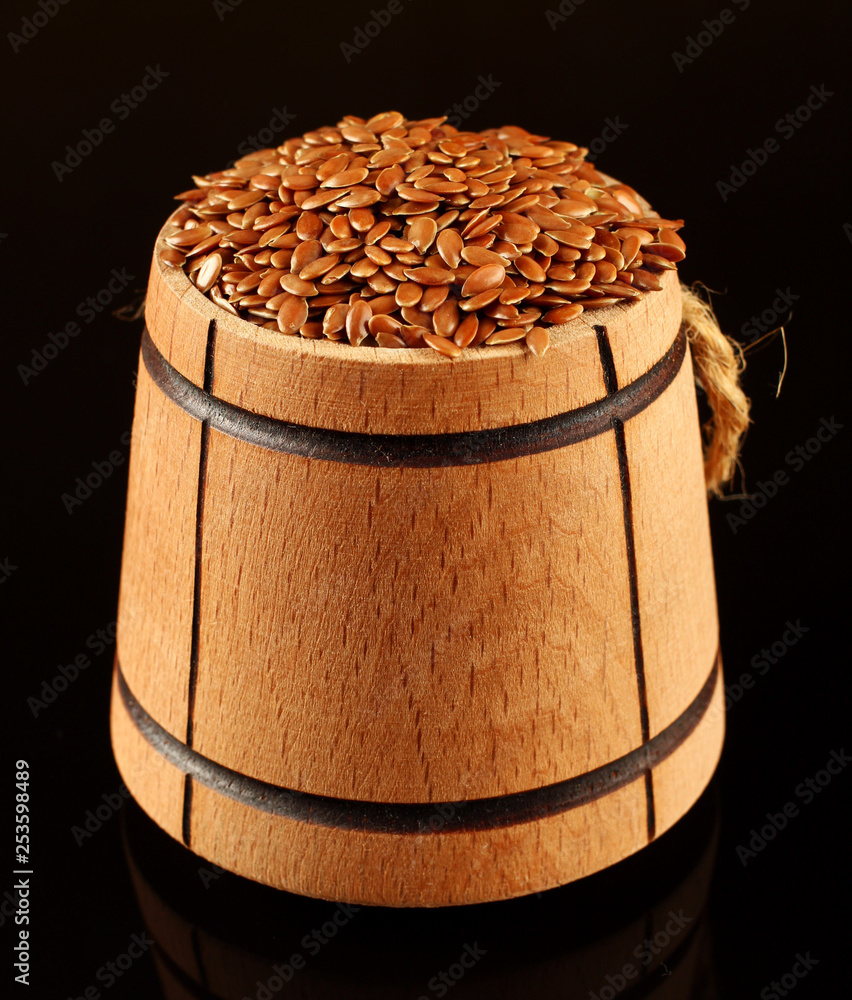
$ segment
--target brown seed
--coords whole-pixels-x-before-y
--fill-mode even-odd
[[[414,250],[414,245],[409,241],[388,235],[381,238],[379,245],[385,250],[395,254],[410,252]]]
[[[389,196],[395,191],[397,187],[405,178],[405,174],[402,168],[397,164],[382,170],[376,179],[376,188],[381,195]]]
[[[171,236],[166,237],[166,242],[170,247],[178,249],[185,249],[200,243],[212,235],[212,229],[208,226],[200,226],[190,229],[183,230]],[[253,238],[251,242],[255,242]]]
[[[325,249],[330,253],[346,253],[361,246],[361,239],[354,237],[334,240],[332,240],[325,245]]]
[[[490,317],[484,316],[480,318],[477,331],[469,346],[474,347],[484,342],[494,331],[497,327],[496,321]]]
[[[280,279],[280,285],[286,291],[292,294],[302,296],[312,296],[317,294],[317,290],[316,285],[312,282],[304,280],[296,274],[290,273],[284,273]]]
[[[368,324],[372,314],[369,303],[365,300],[358,298],[350,307],[346,316],[345,325],[348,341],[354,346],[358,346],[369,334]]]
[[[450,229],[445,229],[438,233],[436,241],[436,247],[443,261],[448,267],[453,269],[459,266],[461,255],[464,245],[463,240],[456,230]]]
[[[474,314],[469,314],[462,319],[455,331],[453,337],[454,341],[458,346],[463,348],[469,346],[477,334],[479,323],[478,317]]]
[[[617,273],[617,268],[612,264],[605,260],[598,262],[594,265],[595,271],[594,281],[601,283],[605,283],[614,281]]]
[[[658,277],[654,274],[641,268],[633,271],[633,285],[638,288],[644,291],[657,291],[661,290],[662,286]]]
[[[568,322],[583,312],[583,305],[579,303],[572,303],[557,307],[545,313],[543,319],[547,322],[556,325]]]
[[[433,219],[425,217],[421,217],[412,221],[408,229],[407,237],[419,253],[424,253],[430,247],[436,236],[437,230],[437,225]]]
[[[434,267],[411,268],[404,269],[404,275],[411,280],[423,285],[436,285],[451,284],[454,276],[454,272],[442,268]]]
[[[281,187],[295,191],[314,190],[318,185],[317,177],[307,174],[292,174],[281,178]]]
[[[431,332],[425,328],[414,325],[403,325],[398,332],[398,336],[403,339],[407,346],[411,348],[419,348],[425,346],[422,337],[424,333]]]
[[[316,171],[316,175],[319,180],[323,181],[335,174],[345,169],[350,159],[348,153],[341,153],[326,160]]]
[[[449,293],[449,285],[433,285],[426,288],[418,304],[418,308],[425,312],[432,312],[442,305],[447,298]]]
[[[186,256],[177,249],[168,248],[161,251],[160,258],[162,261],[170,266],[177,267],[182,265]]]
[[[346,316],[349,310],[349,305],[345,303],[339,303],[328,308],[325,313],[323,319],[323,331],[326,336],[344,330]]]
[[[397,320],[390,316],[382,314],[378,315],[374,313],[369,321],[368,326],[369,332],[374,335],[381,333],[397,333],[402,324]]]
[[[478,267],[487,266],[491,264],[495,264],[505,267],[508,263],[507,259],[499,254],[491,250],[475,246],[468,245],[463,248],[461,252],[461,257],[468,263]]]
[[[377,134],[381,133],[399,126],[404,120],[403,116],[397,111],[391,111],[378,114],[367,120],[365,124],[365,128]]]
[[[252,272],[237,283],[236,291],[242,293],[248,292],[256,288],[262,281],[262,272]]]
[[[213,235],[202,241],[187,251],[187,258],[191,258],[197,255],[206,255],[209,251],[218,246],[220,234],[214,233]]]
[[[411,281],[404,281],[398,285],[395,294],[395,300],[400,307],[413,307],[419,302],[423,292],[423,287],[415,282]]]
[[[526,344],[533,354],[539,357],[544,355],[549,347],[550,339],[548,330],[539,326],[535,326],[527,332],[525,339]]]
[[[332,220],[329,226],[330,231],[336,239],[347,239],[353,237],[353,231],[347,216],[339,215]]]
[[[279,308],[277,320],[279,330],[285,334],[295,334],[308,319],[308,306],[306,300],[299,296],[287,293],[287,297]]]
[[[393,260],[392,255],[380,246],[370,245],[365,248],[366,257],[378,266],[390,264]]]
[[[380,241],[389,231],[391,227],[391,221],[386,219],[376,223],[367,233],[364,238],[365,244],[374,244]]]
[[[294,249],[291,260],[291,270],[295,273],[299,274],[307,265],[324,256],[324,249],[321,243],[316,240],[309,240],[301,243]]]
[[[320,257],[304,266],[298,273],[299,278],[306,281],[310,281],[327,273],[338,263],[340,258],[338,254],[331,254],[327,256]]]
[[[384,331],[380,331],[375,334],[376,341],[379,347],[386,348],[407,348],[407,344],[401,337],[397,336],[390,332]]]
[[[679,262],[685,258],[685,251],[673,243],[659,242],[654,242],[644,246],[642,252],[646,259],[649,253],[665,259],[670,262],[675,263]]]
[[[577,277],[575,267],[570,264],[557,264],[551,266],[548,271],[549,280],[569,281]]]
[[[195,281],[197,289],[203,293],[208,291],[216,281],[219,275],[222,265],[222,256],[218,253],[213,253],[208,256],[197,273]]]
[[[400,313],[406,324],[432,329],[432,314],[413,307],[400,307]]]
[[[497,264],[490,264],[478,268],[466,279],[462,288],[462,295],[466,297],[475,296],[483,292],[501,285],[505,278],[505,268]]]
[[[498,327],[484,342],[489,345],[496,345],[511,342],[522,339],[526,336],[527,330],[523,327]]]
[[[374,225],[376,220],[373,212],[366,208],[352,208],[349,213],[349,222],[353,229],[358,232],[368,232]]]
[[[458,305],[455,299],[449,299],[442,304],[434,311],[433,320],[433,326],[436,334],[447,337],[453,336],[459,324],[460,320]]]
[[[369,170],[365,167],[356,167],[333,174],[329,177],[321,182],[321,188],[340,188],[349,187],[359,184],[368,176]]]
[[[273,267],[279,269],[289,269],[294,251],[288,248],[274,251],[270,256],[268,263]],[[268,251],[261,251],[265,255]]]
[[[659,231],[658,236],[659,242],[673,245],[683,251],[686,251],[686,245],[683,239],[673,230],[664,228]]]
[[[561,230],[557,231],[548,231],[547,234],[559,244],[577,249],[588,249],[592,244],[591,239],[574,232],[573,230]],[[603,250],[601,247],[601,258],[603,255]]]
[[[423,341],[430,347],[440,354],[450,358],[458,357],[461,353],[462,349],[450,339],[425,331],[421,335]]]
[[[634,298],[641,297],[641,291],[632,287],[630,284],[615,281],[608,283],[592,283],[589,290],[605,296],[615,296],[621,298]]]
[[[637,236],[633,235],[627,237],[623,242],[621,248],[621,253],[623,257],[625,267],[632,263],[640,249],[641,243]]]
[[[644,267],[650,267],[661,270],[676,270],[676,264],[663,256],[651,252],[647,252],[647,247],[642,250],[642,262]],[[656,246],[654,243],[647,246]],[[678,248],[670,248],[675,250]]]
[[[532,242],[536,237],[540,231],[538,227],[531,222],[522,220],[499,226],[498,231],[499,235],[505,240],[516,245],[528,243]],[[551,237],[556,238],[553,232],[548,233]]]
[[[584,299],[583,304],[584,310],[594,309],[607,307],[612,305],[616,305],[623,301],[620,297],[610,296],[603,296],[603,297]]]
[[[583,279],[577,278],[569,281],[548,281],[547,287],[561,295],[576,295],[588,290],[590,283],[590,279]]]
[[[653,235],[645,229],[630,227],[624,227],[615,230],[615,235],[624,240],[632,236],[636,237],[642,246],[655,241]]]
[[[522,255],[515,260],[513,264],[517,271],[530,280],[536,282],[544,282],[547,276],[545,270],[536,262],[530,257]]]
[[[265,275],[257,288],[257,294],[261,296],[271,297],[280,293],[281,289],[280,283],[280,279],[285,272],[278,269],[272,269],[269,273],[265,273]]]
[[[323,231],[323,224],[318,215],[312,212],[304,212],[298,218],[296,224],[296,232],[300,240],[317,240]]]
[[[349,209],[366,207],[374,204],[381,200],[381,196],[377,190],[366,187],[357,186],[352,188],[339,197],[335,202],[335,207]]]
[[[484,308],[499,297],[501,289],[499,287],[484,291],[472,297],[459,302],[459,308],[466,312],[470,312]]]
[[[397,188],[397,194],[408,201],[424,204],[437,205],[442,199],[441,195],[430,191],[423,190],[412,185],[400,184]]]
[[[228,207],[231,211],[244,209],[262,200],[265,196],[264,191],[252,190],[237,195],[228,203]],[[275,187],[279,185],[276,182]]]

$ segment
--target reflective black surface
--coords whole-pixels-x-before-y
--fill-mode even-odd
[[[516,5],[402,2],[375,37],[360,33],[384,4],[286,5],[259,0],[136,4],[18,0],[4,8],[4,181],[0,244],[3,283],[4,533],[0,557],[0,598],[7,638],[5,699],[14,741],[7,756],[2,989],[40,998],[242,996],[348,997],[535,996],[808,997],[834,996],[848,981],[848,683],[848,273],[852,257],[852,209],[848,189],[849,15],[840,3],[559,3]],[[122,322],[144,292],[154,237],[191,174],[216,169],[249,150],[354,112],[367,115],[389,106],[412,116],[449,112],[476,128],[507,122],[593,146],[600,167],[632,184],[660,210],[686,218],[684,278],[724,292],[713,298],[723,326],[751,347],[745,379],[754,414],[743,457],[749,500],[714,501],[710,507],[728,701],[726,746],[714,783],[695,811],[644,853],[584,882],[523,900],[444,912],[356,911],[346,922],[337,907],[281,894],[214,872],[165,837],[124,796],[110,753],[107,723],[134,378],[143,321]],[[26,925],[14,925],[15,795],[29,795],[32,860]],[[31,931],[31,986],[14,983],[13,947],[20,929]],[[652,931],[671,937],[647,965],[633,954]],[[295,955],[306,963],[275,993],[273,966]],[[785,357],[780,339],[756,341],[786,322],[789,361],[779,398],[775,393]],[[309,936],[337,914],[342,927],[324,943]],[[15,761],[29,764],[28,791],[15,789]],[[691,917],[676,935],[668,912]]]

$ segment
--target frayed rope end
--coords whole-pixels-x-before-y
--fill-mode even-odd
[[[691,348],[696,380],[706,394],[713,415],[702,428],[704,435],[704,470],[707,490],[715,496],[722,496],[722,487],[733,479],[743,438],[748,427],[750,402],[740,386],[740,374],[746,366],[741,346],[722,332],[709,302],[699,296],[695,289],[682,285],[682,323]]]

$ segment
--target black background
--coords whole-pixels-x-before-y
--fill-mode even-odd
[[[172,872],[159,888],[185,902],[189,923],[222,921],[254,941],[269,935],[282,954],[332,908],[223,877],[201,893],[198,860],[170,843],[127,804],[78,845],[73,829],[122,785],[111,757],[107,724],[112,646],[98,655],[86,640],[115,621],[127,462],[70,513],[61,498],[114,450],[130,427],[141,320],[125,323],[111,314],[143,295],[154,237],[192,174],[222,168],[281,110],[295,116],[275,141],[339,119],[394,108],[413,118],[439,114],[474,93],[480,74],[499,85],[464,122],[475,129],[506,123],[587,145],[604,134],[608,119],[626,125],[596,158],[602,169],[631,183],[665,216],[685,218],[689,252],[680,275],[710,286],[723,328],[749,341],[749,319],[768,310],[766,329],[786,322],[789,363],[779,398],[775,395],[784,352],[778,337],[750,354],[744,383],[754,407],[743,460],[749,492],[785,469],[790,480],[738,525],[739,499],[710,504],[727,685],[748,670],[756,683],[730,706],[724,756],[703,806],[642,855],[584,883],[525,900],[440,914],[369,912],[347,941],[332,942],[280,996],[438,996],[426,982],[475,940],[490,951],[451,995],[586,997],[630,958],[613,946],[585,986],[581,942],[644,913],[681,876],[680,861],[717,823],[702,923],[701,969],[677,979],[657,970],[642,995],[758,997],[806,952],[819,961],[795,987],[796,997],[826,996],[847,979],[848,773],[844,770],[808,804],[796,790],[848,742],[843,682],[848,669],[848,535],[848,322],[852,229],[848,175],[849,17],[842,3],[730,3],[735,18],[700,52],[687,46],[723,8],[723,3],[562,3],[562,20],[549,25],[545,12],[559,3],[492,4],[412,0],[348,63],[340,48],[382,3],[206,3],[107,4],[71,0],[24,44],[3,39],[5,172],[0,247],[6,317],[2,368],[7,480],[1,602],[5,614],[9,713],[16,738],[6,758],[4,801],[11,821],[15,759],[30,762],[33,835],[32,996],[77,997],[90,985],[111,998],[161,995],[153,957],[170,950],[165,937],[108,988],[96,973],[144,929],[122,845],[127,838],[149,871]],[[112,268],[134,276],[110,304],[34,376],[21,371],[110,279]],[[798,803],[799,814],[744,866],[736,849],[788,801]],[[106,116],[116,127],[60,181],[53,166]],[[779,145],[746,182],[723,199],[718,185],[770,136]],[[143,79],[150,65],[168,74],[146,100],[122,118],[110,106]],[[92,664],[48,705],[29,703],[81,652]],[[788,621],[802,625],[802,636],[761,676],[750,661],[784,636]],[[841,428],[796,471],[785,457],[814,436],[823,418]],[[775,124],[804,104],[814,87],[832,95],[786,138]],[[35,0],[14,0],[1,14],[4,34],[40,10]],[[0,976],[13,987],[11,921],[5,908]],[[12,887],[12,826],[5,825],[0,893]],[[779,288],[793,302],[771,316]]]

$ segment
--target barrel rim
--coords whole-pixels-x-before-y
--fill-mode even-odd
[[[529,352],[521,340],[482,349],[475,348],[464,350],[458,358],[448,359],[430,348],[384,348],[361,345],[354,347],[347,340],[331,341],[324,337],[316,340],[267,330],[227,311],[198,290],[182,267],[169,266],[162,260],[161,252],[169,248],[165,237],[178,227],[173,218],[183,209],[179,208],[169,216],[157,236],[152,263],[159,276],[182,303],[200,314],[206,321],[215,320],[218,329],[241,338],[272,346],[284,353],[340,360],[371,365],[416,365],[445,366],[450,363],[458,367],[479,363],[486,358],[524,358]],[[594,325],[614,326],[629,312],[638,313],[649,298],[665,292],[650,292],[637,299],[626,298],[620,303],[583,314],[566,323],[548,327],[552,349],[565,346],[580,337],[593,345],[595,337]],[[678,272],[672,271],[663,273],[663,281]]]

